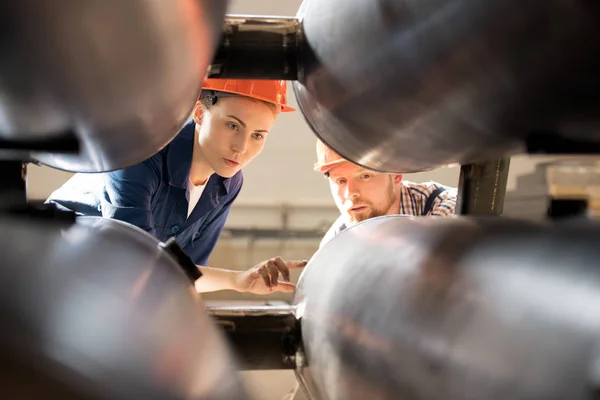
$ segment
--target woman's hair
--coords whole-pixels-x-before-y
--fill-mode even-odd
[[[243,97],[251,100],[257,102],[264,104],[270,108],[274,112],[278,115],[280,111],[280,107],[272,103],[258,99],[247,96],[224,92],[206,91],[202,91],[201,95],[194,108],[193,115],[194,120],[199,124],[201,120],[202,113],[212,107],[217,103],[220,98],[235,97]]]

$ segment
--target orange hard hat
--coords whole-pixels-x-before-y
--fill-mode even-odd
[[[211,90],[236,94],[249,97],[268,102],[280,107],[282,112],[286,112],[295,111],[295,108],[291,107],[287,104],[287,86],[285,80],[257,80],[235,79],[223,79],[207,78],[203,84],[202,89],[207,90]]]
[[[326,173],[334,167],[338,165],[343,163],[350,162],[342,157],[327,146],[321,141],[317,140],[316,150],[317,156],[317,161],[314,165],[314,170],[321,173]]]

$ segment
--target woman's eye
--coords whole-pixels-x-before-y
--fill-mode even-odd
[[[264,137],[265,136],[259,133],[254,133],[253,136],[256,139],[263,139]]]
[[[369,179],[370,177],[370,175],[368,174],[364,174],[363,177],[363,179]]]
[[[233,123],[228,123],[227,126],[230,130],[235,130],[235,131],[239,130],[239,126],[237,124]]]

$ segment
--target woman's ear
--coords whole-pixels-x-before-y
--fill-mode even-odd
[[[201,101],[199,99],[195,104],[193,111],[193,116],[194,122],[198,125],[202,124],[202,119],[204,111],[204,107]]]

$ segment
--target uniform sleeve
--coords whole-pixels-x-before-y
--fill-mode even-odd
[[[203,252],[194,259],[195,264],[202,266],[206,266],[209,258],[216,245],[217,242],[222,232],[232,206],[239,194],[243,185],[243,175],[240,174],[240,180],[233,195],[207,224],[202,233],[203,241]]]
[[[99,209],[99,197],[103,187],[103,181],[102,174],[88,173],[77,173],[61,186],[50,194],[45,203],[47,204],[52,203],[59,209],[63,211],[72,211],[79,215],[92,216],[101,216]]]
[[[448,189],[439,195],[434,201],[430,215],[437,216],[451,216],[455,215],[455,211],[457,198],[457,189]]]
[[[160,186],[161,171],[155,160],[152,158],[128,168],[114,171],[104,174],[104,192],[100,202],[103,217],[115,219],[130,223],[156,236],[156,232],[151,209],[153,196]]]

